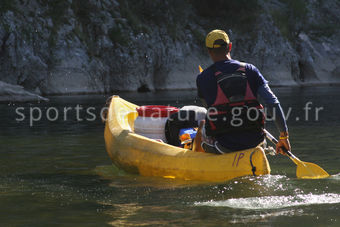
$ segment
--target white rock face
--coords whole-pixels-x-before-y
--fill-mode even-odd
[[[12,101],[17,102],[40,101],[48,101],[48,99],[24,90],[22,86],[8,84],[1,81],[0,82],[0,102],[8,102]]]

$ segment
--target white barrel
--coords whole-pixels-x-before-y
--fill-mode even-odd
[[[137,117],[134,123],[134,132],[137,134],[153,139],[160,139],[165,142],[166,142],[165,129],[165,125],[168,118],[166,117],[159,117],[155,118],[149,117]]]
[[[191,105],[187,105],[189,106],[184,106],[179,110],[183,111],[186,110],[186,111],[190,110],[195,112],[195,119],[198,123],[198,125],[199,125],[201,121],[205,119],[207,113],[207,109],[203,107]]]
[[[161,140],[166,143],[165,128],[166,122],[169,116],[173,113],[178,112],[178,108],[169,106],[152,105],[154,106],[143,106],[136,108],[138,115],[134,123],[134,131],[135,133],[152,139]]]

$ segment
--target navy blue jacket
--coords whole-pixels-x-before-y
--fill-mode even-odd
[[[253,64],[242,63],[245,67],[245,74],[248,80],[251,90],[260,103],[266,106],[270,115],[275,114],[274,119],[279,131],[287,131],[287,127],[280,104],[277,98],[270,89],[268,85],[268,81],[264,78],[258,69]],[[246,149],[257,146],[264,138],[264,132],[256,133],[243,131],[245,132],[231,133],[227,133],[216,138],[216,139],[221,145],[230,150],[234,151]],[[212,67],[209,67],[197,76],[196,82],[198,90],[198,96],[205,101],[208,106],[211,106],[215,101],[217,94],[217,82]],[[226,73],[233,73],[242,66],[238,60],[224,60],[214,63],[215,67],[220,71]],[[272,110],[275,109],[275,112]]]

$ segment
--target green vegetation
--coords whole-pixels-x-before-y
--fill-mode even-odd
[[[1,21],[0,23],[0,27],[1,25],[4,29],[6,33],[9,33],[11,28],[10,27],[7,23],[4,23],[4,21]]]
[[[90,17],[91,13],[95,13],[98,9],[92,6],[88,0],[75,0],[73,1],[72,2],[71,7],[77,19],[83,27],[85,27],[91,22]]]
[[[76,18],[75,29],[74,27],[73,33],[86,45],[87,49],[87,53],[89,57],[98,56],[98,49],[96,45],[97,40],[98,36],[102,34],[99,23],[94,23],[92,19],[98,18],[102,20],[100,12],[102,9],[98,8],[98,6],[92,2],[88,0],[73,0],[70,6],[74,13]]]
[[[254,29],[254,25],[256,24],[257,18],[261,13],[261,9],[259,5],[257,0],[227,0],[229,1],[221,0],[210,1],[208,0],[203,0],[199,1],[195,0],[187,0],[194,8],[199,16],[209,19],[214,19],[211,21],[215,21],[215,24],[210,24],[210,28],[229,28],[233,30],[238,30],[242,32],[252,32]]]
[[[121,16],[127,19],[129,24],[135,29],[139,30],[141,22],[150,22],[159,23],[163,21],[163,23],[165,18],[166,20],[166,7],[163,1],[161,0],[132,0],[128,1],[124,0],[119,0],[120,6],[119,5],[120,9]]]
[[[47,18],[51,18],[53,25],[52,30],[51,28],[50,34],[48,40],[48,44],[50,48],[52,48],[56,46],[57,40],[57,34],[60,27],[62,25],[67,22],[66,11],[69,6],[69,2],[66,0],[60,0],[56,1],[52,0],[42,0],[40,1],[39,1],[41,5],[47,7],[47,9],[44,15]]]
[[[273,10],[275,11],[271,12],[274,22],[279,29],[281,33],[282,36],[288,39],[291,39],[292,37],[291,32],[292,32],[290,23],[287,17],[288,17],[287,13],[282,11],[283,10]]]
[[[167,32],[170,37],[175,41],[177,39],[178,33],[178,26],[175,24],[168,24],[167,28]]]
[[[338,31],[339,31],[339,25],[330,23],[329,24],[323,23],[319,23],[321,24],[312,24],[308,26],[309,32],[312,38],[316,40],[320,40],[318,39],[323,36],[330,37]]]
[[[120,12],[123,17],[127,19],[128,24],[130,25],[133,30],[133,31],[137,31],[141,30],[142,24],[139,18],[136,13],[131,10],[134,8],[130,8],[128,3],[129,2],[125,1],[120,4],[124,4],[122,8],[121,6],[121,10]]]
[[[294,42],[302,31],[310,35],[314,39],[318,40],[322,36],[329,37],[334,34],[338,31],[338,25],[334,23],[320,22],[316,24],[308,24],[307,16],[308,14],[308,9],[306,1],[302,0],[281,0],[282,3],[286,5],[286,8],[274,11],[271,13],[273,18],[276,25],[280,30],[281,34],[289,40],[289,41]],[[323,21],[328,21],[325,17]]]
[[[22,27],[21,32],[22,30],[23,39],[27,41],[30,41],[32,38],[34,31],[32,27],[28,25],[29,26],[26,26]]]
[[[295,18],[295,20],[305,20],[306,17],[308,12],[306,2],[305,0],[281,0],[282,3],[287,5],[288,9],[288,11],[290,14],[290,16]]]
[[[118,27],[112,27],[108,32],[109,37],[112,42],[115,43],[122,44],[120,45],[127,46],[129,43],[128,36],[124,36],[124,35],[120,28]]]
[[[306,1],[302,0],[281,0],[282,4],[286,5],[286,7],[279,10],[274,10],[271,14],[274,20],[274,22],[279,29],[282,35],[290,41],[293,42],[299,34],[304,28],[306,21],[308,11]]]
[[[247,38],[251,39],[257,35],[258,17],[262,15],[263,11],[258,0],[172,0],[168,1],[160,0],[118,0],[119,5],[108,3],[98,3],[88,0],[37,0],[43,10],[45,18],[51,18],[53,25],[51,28],[48,40],[50,47],[55,47],[58,38],[58,32],[63,25],[69,23],[67,12],[71,8],[74,13],[76,21],[74,30],[66,38],[71,39],[76,35],[88,48],[90,53],[94,54],[98,52],[95,46],[98,38],[102,35],[103,31],[100,22],[105,21],[106,16],[105,12],[109,12],[114,20],[114,24],[108,31],[108,36],[112,42],[125,46],[127,46],[131,43],[130,36],[145,33],[149,34],[153,33],[153,27],[164,29],[172,40],[186,40],[187,30],[191,33],[195,41],[200,44],[204,43],[205,33],[203,30],[197,30],[196,27],[204,28],[207,31],[214,28],[220,28],[228,31],[230,29],[236,33],[243,34],[247,34]],[[308,6],[308,2],[301,0],[280,0],[276,4],[280,5],[277,9],[272,11],[271,14],[275,24],[279,29],[282,35],[290,41],[294,42],[301,31],[309,33],[316,38],[321,35],[326,36],[330,36],[336,32],[337,27],[324,20],[318,24],[307,24]],[[0,8],[0,12],[4,12],[8,10],[15,10],[17,4],[21,3],[21,0],[1,0]],[[30,39],[34,30],[34,24],[23,29],[23,35],[25,39]],[[36,18],[37,12],[32,10],[24,15]],[[9,31],[9,26],[2,26]]]
[[[119,0],[120,5],[119,7],[121,16],[126,19],[128,24],[132,29],[135,35],[142,32],[145,33],[151,33],[152,29],[150,27],[153,23],[159,25],[166,20],[163,2],[158,0],[151,1],[149,0],[132,0],[128,1],[124,0]]]
[[[207,34],[203,34],[199,31],[195,29],[190,29],[192,34],[196,40],[200,43],[202,43],[202,45],[204,45],[205,39],[205,35]]]
[[[78,24],[77,23],[73,31],[74,35],[76,35],[79,39],[80,41],[85,42],[87,40],[86,35],[87,34],[84,34],[80,25]]]
[[[52,19],[54,26],[58,28],[60,25],[68,22],[66,15],[66,11],[69,7],[69,2],[66,0],[60,0],[56,1],[54,0],[51,0],[47,1],[43,1],[48,6],[48,10],[46,11],[46,15],[50,17]]]
[[[188,10],[190,7],[187,1],[179,0],[172,0],[170,5],[162,0],[119,0],[119,10],[121,17],[126,19],[128,24],[132,30],[135,35],[139,33],[152,33],[152,26],[165,26],[169,34],[173,40],[178,39],[181,34],[180,30],[183,30],[186,22],[190,23],[190,20],[187,19],[188,15]]]
[[[15,6],[16,4],[15,0],[1,0],[0,7],[0,14],[4,13],[8,11],[15,11]]]

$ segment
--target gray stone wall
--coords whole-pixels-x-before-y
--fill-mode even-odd
[[[195,79],[198,72],[198,63],[207,68],[211,63],[204,47],[204,38],[207,32],[215,28],[223,29],[228,32],[233,43],[232,57],[255,64],[272,85],[287,85],[291,86],[308,84],[333,83],[340,82],[340,2],[336,0],[318,1],[287,0],[229,1],[216,0],[212,6],[212,1],[176,0],[63,0],[56,1],[27,0],[1,0],[0,9],[0,80],[2,84],[19,85],[29,92],[40,95],[83,93],[110,93],[124,90],[151,89],[188,89],[195,88]]]

